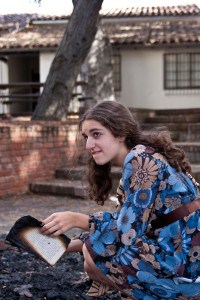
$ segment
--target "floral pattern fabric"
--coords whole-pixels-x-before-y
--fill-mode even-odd
[[[151,221],[163,214],[169,213],[178,207],[195,199],[198,195],[198,189],[188,175],[182,172],[177,172],[167,161],[164,157],[152,148],[137,144],[125,158],[121,182],[118,192],[121,196],[121,206],[115,213],[105,212],[94,215],[90,218],[91,225],[90,234],[86,242],[86,246],[96,265],[108,278],[116,283],[120,289],[137,299],[151,300],[158,299],[200,299],[200,214],[199,210],[182,219],[162,228],[154,229],[151,225]]]

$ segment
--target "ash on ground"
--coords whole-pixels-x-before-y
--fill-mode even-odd
[[[29,299],[39,300],[43,299],[50,300],[69,300],[80,299],[91,300],[95,299],[104,300],[120,300],[121,298],[118,292],[113,292],[97,298],[87,296],[86,294],[92,283],[86,275],[83,268],[83,256],[79,253],[64,254],[54,266],[51,266],[32,255],[26,252],[10,246],[0,250],[0,287],[1,285],[0,294],[0,299],[14,300],[18,299],[22,300]]]

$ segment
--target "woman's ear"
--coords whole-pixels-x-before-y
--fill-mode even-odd
[[[119,137],[119,141],[122,142],[124,142],[125,141],[125,137]]]

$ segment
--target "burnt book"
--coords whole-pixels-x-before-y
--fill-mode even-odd
[[[5,239],[7,243],[9,243],[14,246],[22,249],[30,253],[35,255],[39,258],[51,265],[54,265],[61,257],[66,251],[69,244],[71,240],[66,235],[62,234],[56,237],[45,235],[40,232],[42,226],[42,222],[28,215],[29,216],[24,216],[18,219],[7,235]]]

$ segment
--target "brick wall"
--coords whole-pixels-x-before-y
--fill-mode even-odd
[[[13,195],[27,192],[29,188],[29,183],[36,180],[51,179],[54,175],[55,170],[60,167],[68,165],[71,163],[74,150],[74,144],[76,136],[77,122],[73,120],[69,120],[68,122],[42,121],[0,121],[0,198],[4,196]]]

